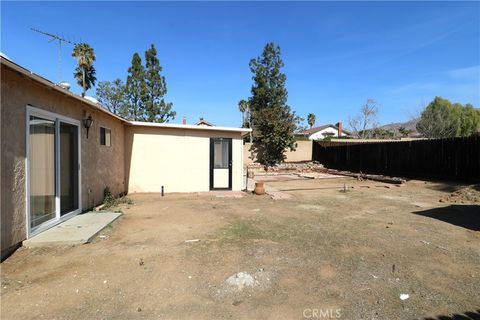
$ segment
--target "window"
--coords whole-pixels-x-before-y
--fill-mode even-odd
[[[229,168],[229,157],[228,153],[229,149],[229,140],[219,138],[221,139],[214,139],[214,168]]]
[[[111,129],[103,128],[105,127],[100,127],[100,145],[103,145],[109,147],[111,146]]]

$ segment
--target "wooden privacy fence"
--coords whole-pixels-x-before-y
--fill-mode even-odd
[[[356,144],[347,142],[341,145],[332,145],[327,142],[314,142],[313,147],[313,160],[318,161],[328,168],[357,172],[382,174],[394,176],[442,178],[480,181],[480,135],[467,137],[390,142],[381,142]]]

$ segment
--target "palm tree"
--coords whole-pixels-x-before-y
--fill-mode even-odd
[[[94,67],[92,66],[86,68],[82,68],[79,66],[75,69],[74,76],[75,78],[78,84],[78,85],[83,86],[82,98],[83,97],[84,97],[86,93],[87,90],[94,86],[95,83],[97,79],[96,78],[96,71]]]
[[[307,115],[307,121],[310,126],[311,129],[315,123],[316,118],[315,114],[311,113]]]
[[[242,128],[245,124],[245,112],[247,111],[248,107],[248,102],[246,100],[242,99],[243,100],[240,100],[238,104],[239,110],[241,113],[242,111]]]
[[[72,53],[72,57],[77,58],[78,66],[74,74],[78,84],[83,88],[82,96],[85,96],[87,90],[94,86],[96,80],[95,75],[95,70],[93,66],[93,63],[96,59],[94,51],[87,43],[80,43],[75,45]]]

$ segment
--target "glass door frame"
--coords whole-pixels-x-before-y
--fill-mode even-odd
[[[27,232],[27,239],[66,220],[74,216],[82,211],[81,186],[81,125],[80,121],[28,105],[26,106],[26,147],[25,168],[26,186],[25,193]],[[54,144],[55,174],[55,217],[35,227],[31,228],[30,205],[30,116],[40,117],[55,122],[55,140]],[[60,122],[76,126],[78,127],[78,149],[77,153],[78,157],[78,208],[75,210],[61,216],[60,195],[61,191],[60,186]]]
[[[216,138],[211,137],[210,140],[210,181],[209,185],[210,187],[210,191],[232,190],[232,173],[233,169],[232,148],[233,139],[229,138],[215,137]],[[228,152],[229,161],[228,162],[228,187],[220,188],[222,187],[215,188],[214,183],[214,176],[215,172],[214,161],[215,154],[214,147],[215,140],[225,140],[229,141]]]

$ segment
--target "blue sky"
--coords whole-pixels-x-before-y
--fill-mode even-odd
[[[144,53],[151,43],[155,44],[168,86],[167,101],[173,102],[177,117],[173,122],[180,122],[183,115],[191,123],[203,117],[217,125],[240,126],[241,118],[237,105],[238,101],[249,96],[252,82],[248,64],[250,59],[260,55],[265,44],[271,40],[281,47],[290,105],[304,119],[308,113],[315,113],[319,124],[347,121],[350,116],[355,116],[367,98],[374,98],[381,104],[379,118],[381,124],[408,120],[437,95],[457,102],[473,104],[480,108],[480,2],[472,2],[238,2],[7,2],[1,1],[1,50],[17,63],[53,81],[58,81],[57,62],[57,46],[48,42],[46,37],[31,31],[31,27],[62,35],[70,40],[87,42],[94,48],[97,58],[95,65],[99,81],[125,78],[134,52]],[[70,55],[72,47],[65,47],[63,53],[63,79],[73,84],[72,91],[81,92],[72,77],[76,62]]]

